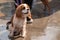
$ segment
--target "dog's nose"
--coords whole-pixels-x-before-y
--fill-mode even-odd
[[[28,8],[27,10],[29,10]]]

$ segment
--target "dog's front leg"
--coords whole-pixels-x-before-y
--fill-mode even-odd
[[[26,35],[26,23],[27,21],[26,18],[23,26],[23,35],[21,36],[25,37]]]
[[[25,37],[26,35],[26,25],[24,25],[23,30],[23,35],[21,36]]]

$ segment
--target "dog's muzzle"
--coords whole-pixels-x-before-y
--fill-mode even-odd
[[[21,11],[23,12],[21,13],[28,14],[29,10],[30,9],[25,9]]]

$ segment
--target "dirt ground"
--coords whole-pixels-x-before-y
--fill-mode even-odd
[[[32,11],[32,15],[33,19],[34,20],[32,24],[27,24],[27,28],[25,29],[27,29],[27,33],[25,38],[21,38],[21,37],[14,39],[17,40],[60,40],[60,0],[49,0],[49,4],[51,8],[50,13],[52,14],[48,15],[49,12],[46,12],[46,14],[43,10],[44,8],[42,2],[39,0],[35,2],[34,2],[32,7],[33,7],[31,11]],[[6,17],[8,16],[0,18],[0,25],[3,24],[7,24],[5,23],[9,20],[6,19],[10,19],[10,17]],[[0,39],[2,39],[1,36]],[[7,38],[7,40],[8,40],[8,39]]]

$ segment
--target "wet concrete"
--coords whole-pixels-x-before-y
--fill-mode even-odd
[[[27,24],[27,28],[25,29],[27,29],[27,33],[25,38],[21,38],[21,37],[14,39],[17,40],[60,40],[60,4],[59,6],[60,0],[49,0],[49,3],[51,7],[51,13],[54,13],[50,15],[45,15],[44,11],[43,10],[43,3],[42,5],[41,1],[38,0],[36,3],[34,3],[32,11],[32,15],[33,19],[34,20],[32,24]],[[9,40],[8,37],[9,32],[10,31],[6,30],[6,22],[10,20],[6,20],[10,18],[9,17],[5,17],[1,19],[0,20],[0,40]],[[48,13],[48,12],[47,11],[47,13]]]

